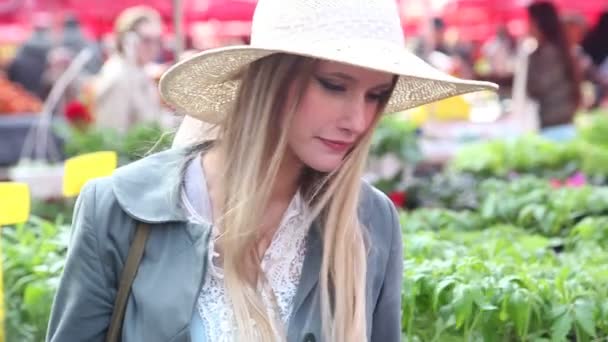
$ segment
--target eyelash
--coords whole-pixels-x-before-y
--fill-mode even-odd
[[[318,82],[320,83],[322,87],[331,92],[342,92],[346,90],[347,89],[343,86],[336,84],[333,83],[325,79],[318,77],[317,78]],[[388,96],[388,92],[385,92],[387,91],[375,94],[369,94],[368,93],[367,98],[373,101],[381,102],[385,100]]]
[[[318,81],[322,86],[324,88],[327,90],[334,92],[339,92],[347,90],[345,88],[345,87],[331,82],[322,78],[318,77],[317,79]]]

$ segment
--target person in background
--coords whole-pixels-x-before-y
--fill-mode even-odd
[[[9,65],[7,71],[7,75],[10,81],[21,84],[26,90],[44,100],[44,88],[42,82],[42,77],[47,66],[47,56],[53,45],[50,29],[50,18],[45,14],[38,14],[34,20],[34,30],[31,37],[23,43],[17,52],[14,59]]]
[[[159,14],[154,9],[143,6],[138,6],[127,9],[121,13],[115,23],[115,33],[117,37],[116,49],[103,66],[98,78],[94,83],[93,90],[95,99],[93,110],[98,127],[111,128],[123,133],[139,123],[148,122],[159,122],[161,113],[161,107],[156,85],[144,68],[155,60],[159,53],[162,28],[162,22]]]
[[[498,27],[495,35],[482,46],[482,54],[487,59],[491,73],[500,76],[509,75],[513,73],[517,46],[516,40],[510,33],[504,24]]]
[[[75,15],[68,15],[64,20],[59,46],[66,48],[75,56],[86,48],[92,49],[93,55],[85,67],[85,71],[90,74],[95,74],[99,72],[103,63],[100,50],[97,46],[87,39],[82,31],[80,23]]]
[[[581,44],[586,53],[592,58],[594,64],[599,67],[604,63],[608,62],[607,60],[608,56],[608,46],[607,42],[608,36],[608,10],[603,12],[602,12],[597,23],[586,35]]]
[[[595,105],[599,104],[606,99],[608,92],[608,11],[604,11],[600,16],[597,23],[587,34],[584,38],[581,44],[582,48],[590,57],[594,65],[595,70],[594,74],[596,79],[596,97],[597,99]]]
[[[585,108],[597,106],[603,89],[607,86],[598,71],[598,67],[595,66],[590,56],[586,53],[581,44],[587,31],[587,24],[586,20],[582,15],[576,14],[568,14],[562,18],[569,44],[574,58],[581,75],[581,80],[585,81],[585,85],[583,95],[583,104]]]
[[[433,49],[444,54],[449,56],[453,54],[453,52],[450,48],[446,40],[446,26],[444,20],[440,18],[433,18]]]
[[[530,35],[538,41],[538,48],[530,55],[527,88],[529,95],[539,103],[540,124],[542,128],[570,123],[581,101],[580,80],[579,71],[568,42],[567,36],[559,18],[556,7],[550,2],[541,1],[531,4],[528,8]]]

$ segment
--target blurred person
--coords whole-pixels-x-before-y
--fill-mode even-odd
[[[139,123],[148,122],[159,122],[161,118],[161,105],[155,82],[146,72],[146,67],[157,59],[160,49],[162,23],[159,13],[154,9],[142,6],[127,9],[121,13],[115,23],[115,33],[117,38],[116,49],[103,66],[101,71],[94,83],[93,92],[95,97],[93,110],[96,122],[99,127],[112,128],[123,133]]]
[[[584,38],[581,44],[586,53],[590,56],[594,64],[599,67],[603,65],[607,61],[608,55],[608,10],[601,13],[597,23],[587,34]]]
[[[587,30],[587,24],[585,19],[583,16],[576,14],[568,14],[563,17],[562,20],[569,45],[578,64],[581,74],[587,76],[590,72],[589,70],[593,67],[593,62],[589,55],[585,52],[581,45],[582,42]]]
[[[68,68],[74,57],[74,53],[66,47],[58,46],[50,50],[48,54],[46,63],[47,67],[42,76],[42,85],[45,98],[49,94],[54,84]],[[76,96],[70,86],[68,88],[65,95],[70,98]]]
[[[540,123],[542,128],[570,123],[581,102],[580,75],[563,26],[559,18],[556,7],[550,2],[540,1],[528,6],[529,25],[530,35],[538,41],[538,47],[529,57],[528,77],[527,89],[529,95],[539,103],[539,109]]]
[[[482,45],[481,52],[484,58],[486,58],[489,64],[490,72],[498,76],[509,75],[513,73],[517,47],[517,41],[510,33],[504,24],[498,27],[494,36]]]
[[[565,29],[567,38],[571,45],[575,46],[579,46],[583,40],[587,32],[588,28],[587,22],[584,16],[577,13],[570,13],[563,15],[562,20]]]
[[[594,65],[595,69],[594,76],[595,74],[597,99],[595,105],[597,105],[608,99],[608,11],[603,11],[597,23],[587,34],[584,38],[581,44],[583,49],[590,57]]]
[[[67,48],[75,56],[84,49],[87,48],[91,49],[93,54],[90,60],[86,65],[85,70],[87,73],[94,74],[98,73],[103,63],[100,48],[93,42],[86,38],[82,30],[80,23],[75,15],[69,13],[64,20],[60,40],[59,42],[60,46]]]
[[[446,36],[446,26],[445,21],[441,18],[435,17],[432,22],[433,26],[433,31],[432,35],[433,43],[432,41],[434,51],[437,51],[449,56],[453,54],[453,50],[450,47],[447,41]]]
[[[582,106],[586,108],[598,106],[602,91],[606,85],[592,59],[585,51],[581,45],[587,31],[587,24],[586,20],[582,15],[576,14],[569,14],[562,17],[562,21],[564,25],[570,48],[580,73],[581,79],[584,83],[583,100]]]
[[[449,47],[446,36],[446,25],[443,19],[438,17],[433,17],[430,23],[430,31],[420,37],[414,49],[416,55],[428,61],[433,53],[438,53],[442,56],[448,56],[452,54],[452,51]]]
[[[45,95],[45,90],[42,82],[42,78],[47,66],[47,57],[49,52],[53,46],[50,27],[51,26],[50,17],[46,14],[37,14],[34,19],[32,36],[26,40],[18,50],[14,58],[10,63],[7,69],[7,75],[10,81],[18,83],[31,93],[37,95],[40,99],[44,99]]]

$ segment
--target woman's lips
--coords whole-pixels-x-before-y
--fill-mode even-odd
[[[349,149],[352,145],[352,142],[339,141],[321,138],[318,139],[326,146],[333,151],[338,152],[344,152]]]

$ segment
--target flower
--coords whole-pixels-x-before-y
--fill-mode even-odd
[[[561,188],[563,186],[562,182],[558,179],[557,179],[554,178],[549,181],[551,187],[555,189]]]
[[[86,106],[84,106],[81,102],[77,101],[71,101],[66,105],[65,110],[65,116],[70,123],[78,125],[79,124],[88,124],[92,122],[92,117],[89,111]]]
[[[566,180],[566,185],[569,187],[580,187],[585,186],[587,182],[586,178],[584,174],[580,172],[577,172]]]
[[[556,189],[564,187],[574,188],[586,186],[587,182],[586,176],[582,172],[578,172],[563,181],[555,178],[549,179],[549,183],[552,188]]]
[[[407,199],[406,193],[402,191],[393,191],[395,192],[391,192],[388,196],[394,204],[395,206],[399,208],[403,208],[406,202],[406,197]]]

